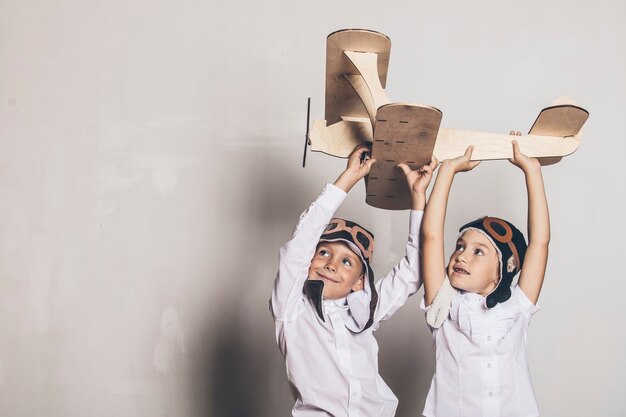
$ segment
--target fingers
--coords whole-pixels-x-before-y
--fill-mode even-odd
[[[512,162],[513,162],[519,157],[520,153],[519,143],[515,140],[512,141],[513,157],[509,160]]]
[[[405,163],[398,163],[396,166],[401,169],[407,177],[411,172],[415,172],[420,175],[418,176],[427,175],[431,176],[434,171],[439,163],[439,161],[433,156],[429,164],[424,165],[414,170],[409,166]]]
[[[466,159],[467,166],[467,170],[471,170],[480,164],[480,160],[476,161],[472,161],[471,158],[474,149],[474,145],[470,145],[466,150],[464,155],[463,158]]]
[[[361,160],[368,155],[365,154],[370,150],[368,148],[364,146],[359,146],[354,152],[354,156],[359,158],[359,160]]]
[[[356,147],[352,152],[348,158],[347,167],[354,169],[358,169],[367,168],[368,172],[371,166],[376,160],[369,158],[370,148],[367,144],[363,144]]]
[[[373,164],[378,160],[371,158],[370,159],[366,159],[364,162],[365,166],[366,165],[368,169],[369,172],[369,170]]]
[[[477,160],[479,161],[470,161],[469,164],[469,168],[470,170],[473,169],[481,163],[483,161]]]
[[[412,170],[411,167],[404,163],[400,163],[396,165],[396,166],[402,170],[405,176],[406,177],[407,177],[413,172],[417,173],[419,177],[419,175],[421,172],[421,170],[420,169]]]
[[[471,159],[472,154],[475,146],[471,145],[470,144],[466,150],[462,158],[462,159],[466,160],[463,162],[466,164],[466,168],[461,170],[465,170],[468,171],[473,169],[480,164],[481,160],[473,161]]]
[[[403,163],[398,163],[400,164],[395,165],[402,170],[406,177],[411,171],[410,167],[407,164]]]
[[[533,168],[538,164],[540,166],[539,160],[535,157],[530,157],[521,151],[520,144],[515,140],[512,141],[513,156],[508,160],[513,164],[517,166],[526,172],[526,170]]]
[[[365,144],[361,144],[363,145],[358,145],[353,151],[349,158],[352,157],[361,159],[362,157],[363,159],[364,153],[371,151],[370,150],[370,146],[369,146]]]

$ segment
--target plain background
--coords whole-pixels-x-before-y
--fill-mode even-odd
[[[268,302],[277,264],[277,250],[290,236],[299,215],[317,195],[325,182],[335,180],[346,161],[321,154],[309,154],[307,168],[301,168],[307,97],[312,97],[312,119],[324,118],[325,36],[340,28],[369,28],[385,33],[393,40],[387,90],[392,100],[430,104],[444,111],[443,126],[506,133],[511,129],[527,131],[540,110],[561,94],[571,96],[591,113],[580,150],[544,171],[553,229],[547,279],[528,335],[531,372],[542,416],[626,416],[626,339],[623,302],[625,293],[624,172],[626,93],[626,3],[620,0],[576,1],[295,1],[223,2],[191,0],[0,0],[0,416],[98,417],[285,416],[292,407],[283,362],[276,346]],[[400,399],[398,416],[420,415],[433,371],[433,346],[419,306],[422,291],[378,331],[381,373]],[[455,181],[450,202],[447,243],[451,245],[459,224],[484,214],[503,216],[524,228],[526,200],[522,173],[506,161],[485,163]],[[338,213],[371,228],[378,238],[373,267],[379,278],[402,256],[409,213],[384,211],[364,205],[364,184],[358,184]]]

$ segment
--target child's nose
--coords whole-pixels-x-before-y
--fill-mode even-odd
[[[326,269],[330,271],[335,272],[336,272],[336,267],[333,261],[331,260],[330,260],[326,263],[325,268]]]

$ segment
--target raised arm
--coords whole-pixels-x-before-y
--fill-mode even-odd
[[[521,153],[518,142],[513,140],[513,157],[510,161],[524,172],[526,182],[528,198],[528,246],[519,279],[518,285],[533,304],[537,302],[542,286],[546,269],[550,236],[550,226],[548,206],[545,193],[540,162],[535,158],[530,158]]]
[[[371,167],[376,161],[376,159],[366,158],[365,157],[369,152],[369,147],[364,145],[363,145],[356,148],[351,154],[348,159],[347,166],[346,168],[336,180],[334,184],[336,186],[348,193],[355,184],[368,174]]]
[[[407,164],[398,164],[399,168],[403,170],[410,190],[412,203],[409,221],[409,230],[404,257],[399,262],[387,275],[375,284],[379,295],[374,320],[374,331],[378,326],[379,322],[389,318],[406,302],[407,298],[417,292],[422,285],[420,270],[419,241],[419,231],[426,202],[426,191],[438,162],[434,158],[430,164],[424,166],[418,170],[411,170]]]
[[[371,166],[375,161],[374,159],[362,161],[361,156],[369,149],[363,146],[356,149],[349,157],[347,167],[337,179],[333,185],[327,185],[319,196],[301,216],[291,239],[282,246],[279,253],[279,267],[271,297],[271,308],[275,319],[285,321],[292,317],[302,297],[302,287],[307,278],[309,266],[317,244],[324,228],[353,186],[368,173]]]
[[[425,210],[421,230],[422,268],[422,277],[424,282],[425,302],[426,307],[431,304],[446,275],[444,245],[444,225],[449,194],[454,177],[458,172],[471,170],[478,165],[481,161],[470,161],[473,146],[469,146],[463,156],[450,160],[446,160],[441,163],[434,186]]]

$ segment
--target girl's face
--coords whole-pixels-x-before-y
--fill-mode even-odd
[[[468,230],[458,239],[455,250],[451,255],[448,267],[448,276],[453,287],[466,291],[486,296],[494,290],[500,278],[499,263],[498,255],[495,248],[488,238],[481,233],[475,230]]]

